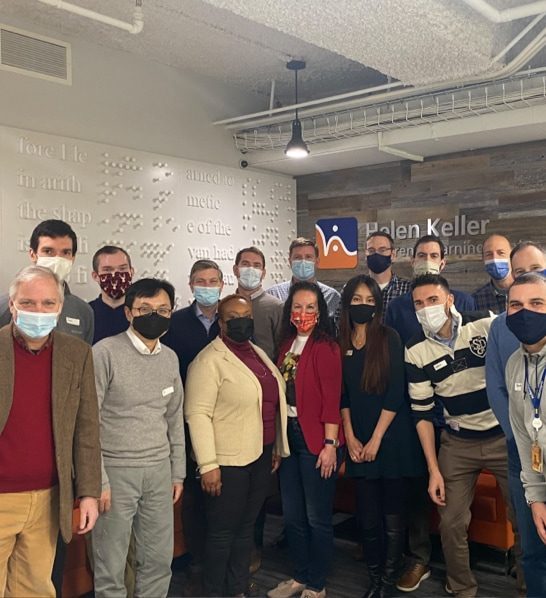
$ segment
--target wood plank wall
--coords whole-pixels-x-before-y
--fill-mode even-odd
[[[488,234],[497,233],[507,236],[513,244],[521,240],[531,240],[546,243],[546,141],[541,141],[458,153],[427,159],[422,163],[401,161],[297,177],[298,234],[315,239],[315,223],[318,219],[353,216],[359,220],[359,266],[353,270],[320,270],[319,280],[340,289],[346,280],[358,273],[366,272],[364,248],[367,231],[372,231],[375,221],[380,226],[390,226],[393,220],[401,234],[410,238],[396,240],[399,253],[394,269],[400,276],[411,277],[410,255],[415,242],[416,228],[408,225],[419,224],[421,236],[427,232],[427,219],[441,219],[436,228],[446,222],[443,229],[450,237],[442,236],[449,253],[445,274],[453,287],[471,292],[486,282],[481,257],[481,246]],[[466,216],[466,234],[457,234],[452,224],[456,218],[461,226],[462,215]],[[468,234],[468,224],[471,220],[478,222],[470,230],[479,234]],[[480,221],[490,220],[484,227]]]

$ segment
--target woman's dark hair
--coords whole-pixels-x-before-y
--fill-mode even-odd
[[[143,278],[132,284],[126,291],[124,304],[131,310],[136,298],[148,298],[155,297],[163,289],[167,294],[172,308],[174,308],[175,300],[175,290],[172,284],[165,280],[154,278]]]
[[[360,285],[366,285],[375,299],[375,315],[367,325],[366,334],[366,356],[361,381],[361,389],[367,393],[380,395],[386,392],[388,386],[390,361],[387,328],[382,324],[383,306],[382,293],[377,283],[369,275],[359,275],[350,279],[346,284],[342,292],[341,301],[342,308],[339,327],[339,341],[342,355],[352,348],[352,341],[353,323],[350,318],[349,309],[353,296]]]
[[[284,304],[279,339],[279,346],[297,334],[297,329],[291,322],[291,315],[293,299],[294,295],[299,291],[310,291],[316,295],[319,315],[318,321],[311,335],[315,339],[324,339],[333,342],[335,341],[332,330],[332,324],[328,312],[328,308],[320,287],[315,283],[305,281],[301,281],[292,285],[287,299]]]

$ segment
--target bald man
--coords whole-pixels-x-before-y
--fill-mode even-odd
[[[506,310],[506,298],[508,290],[513,281],[510,260],[511,245],[509,240],[505,236],[494,234],[487,238],[483,244],[482,255],[485,270],[490,278],[486,284],[475,291],[472,295],[476,304],[476,310],[489,310],[496,314],[500,314]]]

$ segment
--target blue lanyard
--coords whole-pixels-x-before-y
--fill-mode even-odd
[[[528,359],[525,355],[525,391],[529,394],[533,407],[535,411],[535,418],[539,418],[539,410],[544,386],[546,377],[546,368],[544,368],[541,378],[540,383],[538,383],[534,390],[532,389],[529,381],[528,368]]]

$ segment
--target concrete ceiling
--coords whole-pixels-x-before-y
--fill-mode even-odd
[[[139,35],[131,35],[109,26],[47,6],[35,0],[0,0],[0,21],[9,24],[11,19],[33,24],[53,33],[58,38],[73,37],[127,52],[186,71],[193,71],[236,87],[252,96],[256,111],[267,109],[272,79],[276,82],[275,100],[283,106],[293,103],[293,75],[286,70],[285,63],[292,58],[305,59],[308,67],[301,75],[300,101],[322,98],[395,80],[412,85],[418,85],[488,74],[494,67],[490,60],[530,19],[499,25],[492,24],[460,0],[259,0],[143,0],[144,29]],[[264,167],[294,174],[345,167],[359,163],[375,163],[395,159],[370,148],[364,152],[334,152],[321,157],[318,148],[305,166],[301,162],[276,166],[274,160]],[[135,0],[70,0],[74,4],[131,22]],[[419,152],[426,156],[469,147],[468,143],[419,139]],[[524,4],[525,0],[488,0],[497,10]],[[518,131],[517,140],[535,139],[540,130],[527,127]],[[481,147],[487,136],[476,137]],[[495,140],[503,143],[506,137],[502,136]]]

